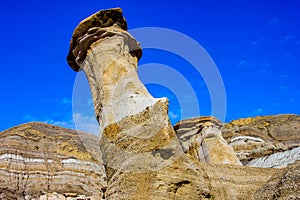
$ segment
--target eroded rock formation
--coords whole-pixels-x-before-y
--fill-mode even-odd
[[[166,98],[155,99],[151,96],[143,85],[139,80],[137,74],[137,62],[141,53],[141,49],[136,41],[126,30],[126,26],[119,26],[126,23],[122,16],[120,9],[113,9],[108,11],[101,11],[80,23],[74,32],[72,42],[77,36],[77,32],[83,30],[77,40],[77,46],[71,46],[70,52],[73,53],[75,60],[69,60],[69,64],[75,62],[86,73],[91,89],[95,107],[95,113],[100,125],[100,134],[102,135],[100,145],[104,154],[103,158],[110,183],[106,195],[109,198],[120,199],[141,199],[144,195],[148,196],[151,190],[156,191],[156,196],[162,198],[168,198],[167,187],[162,187],[171,180],[160,180],[156,177],[158,171],[170,167],[176,160],[182,160],[183,153],[180,146],[177,138],[168,118],[168,103]],[[100,26],[96,23],[87,23],[86,21],[97,19],[100,23],[104,20],[99,16],[110,16],[109,20],[114,22],[106,26],[101,24]],[[98,34],[96,42],[89,34]],[[168,179],[177,179],[178,177],[169,176]],[[91,43],[88,49],[83,47]],[[198,187],[197,185],[189,184],[193,187]],[[81,54],[86,56],[83,60]],[[188,167],[183,165],[180,169]],[[95,43],[89,42],[90,38]],[[112,16],[119,16],[117,19]],[[186,182],[192,183],[188,179]],[[161,185],[160,190],[157,185]],[[86,51],[88,53],[79,53]],[[190,178],[194,178],[190,174]],[[192,163],[185,163],[188,165]]]
[[[108,180],[108,187],[105,195],[105,199],[248,199],[256,189],[263,185],[277,170],[263,169],[255,169],[242,166],[225,165],[206,163],[201,163],[190,155],[184,153],[173,128],[170,124],[168,116],[168,101],[164,98],[154,99],[139,80],[136,72],[137,62],[142,53],[141,49],[135,40],[126,30],[127,25],[122,15],[121,9],[112,9],[104,11],[100,11],[80,23],[75,30],[71,41],[70,52],[68,56],[68,61],[71,67],[76,71],[83,69],[89,82],[94,102],[95,114],[100,125],[100,132],[101,138],[100,145],[103,155],[104,164]]]
[[[220,121],[213,117],[199,117],[197,118],[183,120],[175,124],[174,128],[176,132],[185,153],[189,154],[201,162],[216,163],[226,164],[241,165],[241,164],[231,146],[230,147],[222,136],[220,129],[223,125]]]
[[[0,179],[0,199],[29,199],[44,200],[48,199],[57,200],[102,200],[102,192],[106,190],[105,173],[102,164],[98,140],[96,136],[59,127],[42,123],[29,123],[9,129],[0,133],[1,158]],[[182,159],[171,165],[174,172],[170,173],[170,168],[158,172],[152,180],[158,179],[157,187],[163,187],[169,199],[250,199],[253,194],[255,199],[290,199],[299,197],[299,162],[282,169],[267,169],[207,163],[191,166],[185,165],[186,173],[181,171]],[[130,188],[133,183],[141,194],[141,199],[163,199],[156,191],[152,190],[153,194],[150,197],[143,192],[143,185],[136,185],[141,182],[132,176],[132,182],[125,182],[123,189],[126,193],[125,185]],[[198,181],[193,184],[198,184],[199,190],[196,194],[192,194],[190,176],[197,176]],[[166,180],[171,182],[163,185]]]
[[[300,199],[299,161],[280,169],[240,166],[220,132],[221,122],[211,117],[206,117],[184,120],[176,125],[177,137],[169,121],[167,114],[168,104],[165,98],[156,99],[151,96],[139,80],[136,72],[137,62],[142,55],[142,51],[135,39],[126,32],[127,25],[120,9],[101,11],[81,22],[74,32],[71,42],[68,62],[75,71],[85,70],[92,91],[96,116],[100,124],[101,142],[96,136],[42,123],[29,123],[0,132],[0,199],[64,200],[143,199],[163,200],[168,199],[220,199],[224,200],[239,199]],[[288,158],[281,167],[286,165],[299,156],[299,115],[282,115],[280,116],[260,117],[237,120],[227,124],[221,129],[225,138],[235,150],[240,159],[245,163],[270,163]]]
[[[96,136],[59,127],[42,123],[29,123],[6,130],[0,133],[0,199],[31,199],[36,198],[46,192],[73,193],[96,197],[100,200],[107,186],[106,180],[106,176],[103,165],[97,137]]]
[[[247,165],[259,167],[284,167],[288,164],[299,160],[299,153],[294,153],[298,150],[292,150],[295,148],[300,147],[300,115],[285,115],[281,115],[247,118],[234,120],[229,123],[224,125],[222,128],[223,137],[226,139],[230,146],[232,146],[238,157],[244,165]],[[283,155],[286,154],[290,155],[294,154],[294,156],[287,157]],[[279,153],[273,156],[269,156],[276,153]],[[284,160],[280,159],[284,157],[286,158]]]

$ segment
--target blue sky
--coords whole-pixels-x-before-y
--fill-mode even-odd
[[[300,52],[300,1],[260,1],[256,0],[230,1],[205,1],[197,0],[173,1],[169,0],[137,1],[96,0],[82,1],[77,0],[25,1],[1,0],[0,14],[1,18],[1,39],[2,47],[0,51],[2,74],[0,81],[1,94],[0,115],[0,131],[25,122],[38,121],[74,128],[73,115],[83,123],[76,128],[92,132],[96,128],[91,111],[76,111],[72,110],[74,84],[77,74],[70,69],[66,62],[70,39],[74,29],[81,20],[99,10],[114,7],[121,7],[130,29],[145,27],[161,27],[177,31],[186,35],[199,43],[208,53],[216,65],[224,83],[226,94],[226,122],[237,118],[261,115],[270,115],[284,113],[291,113],[300,114],[300,94],[299,90]],[[145,49],[140,64],[157,63],[168,66],[177,70],[189,81],[195,92],[200,109],[200,115],[211,115],[211,100],[206,83],[202,77],[196,74],[189,62],[176,54],[158,49]],[[181,115],[178,101],[174,92],[163,85],[149,84],[148,89],[155,97],[168,96],[170,100],[170,116],[173,123],[184,117],[193,117],[195,113],[192,106],[184,111],[185,115]],[[86,105],[92,106],[91,102],[87,98]],[[187,101],[194,96],[186,94]]]

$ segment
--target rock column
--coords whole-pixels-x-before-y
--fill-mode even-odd
[[[138,179],[143,182],[144,188],[149,188],[153,181],[146,181],[156,172],[170,165],[184,154],[168,117],[168,102],[166,98],[153,98],[138,78],[137,71],[137,63],[142,54],[142,50],[134,38],[126,31],[127,27],[125,19],[123,18],[121,9],[112,9],[110,10],[100,11],[81,22],[75,30],[72,37],[70,51],[68,57],[68,63],[75,71],[84,70],[90,86],[94,102],[95,114],[100,125],[100,133],[101,137],[100,146],[103,153],[103,158],[109,183],[107,196],[114,197],[120,199],[120,193],[125,192],[113,187],[114,183],[123,184],[126,182],[126,174],[130,174],[131,178],[137,175]],[[135,198],[134,194],[137,189],[126,186],[130,191],[127,197],[124,193],[124,198],[131,199]],[[113,192],[119,194],[114,196]],[[121,178],[125,179],[120,183]]]
[[[255,176],[256,170],[248,177],[249,171],[242,166],[233,166],[229,165],[225,167],[208,163],[203,164],[189,154],[185,154],[172,126],[167,115],[168,107],[167,99],[163,98],[156,99],[151,96],[137,77],[137,63],[143,52],[135,40],[127,31],[127,25],[120,9],[111,9],[98,12],[80,23],[73,33],[68,56],[68,63],[76,71],[83,69],[89,82],[94,102],[95,114],[100,125],[100,146],[102,151],[104,163],[108,180],[108,186],[105,192],[105,199],[114,199],[118,200],[125,199],[135,200],[148,199],[154,200],[181,199],[248,199],[250,194],[266,180],[271,176],[267,174],[263,179],[261,174]],[[252,184],[249,188],[249,180],[258,184]]]
[[[174,131],[171,125],[167,114],[168,110],[168,102],[166,98],[153,98],[138,78],[137,71],[137,62],[141,55],[142,50],[137,42],[126,30],[127,26],[120,9],[112,9],[107,11],[101,11],[80,23],[73,35],[73,41],[76,40],[76,46],[71,51],[75,59],[73,67],[77,69],[83,69],[89,82],[93,98],[95,110],[95,114],[100,125],[101,145],[105,154],[105,160],[107,167],[114,170],[135,171],[133,170],[142,171],[152,169],[156,167],[162,162],[176,154],[180,153],[180,147]],[[99,21],[99,25],[92,22],[88,25],[85,24],[90,21]],[[134,160],[134,165],[130,166],[128,164],[129,160]],[[80,36],[75,38],[77,31],[80,31]],[[106,19],[109,23],[104,26]]]

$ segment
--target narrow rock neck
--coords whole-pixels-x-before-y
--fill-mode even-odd
[[[85,73],[89,83],[93,97],[95,114],[102,130],[108,125],[116,122],[127,116],[140,112],[150,105],[153,105],[156,101],[148,92],[138,78],[137,71],[137,58],[133,53],[139,46],[135,39],[127,32],[115,27],[103,28],[109,36],[100,39],[92,44],[81,66]]]
[[[89,82],[94,102],[95,111],[100,127],[99,131],[101,136],[100,147],[104,154],[103,159],[108,175],[108,179],[118,172],[144,172],[164,167],[169,165],[181,156],[183,153],[178,140],[168,118],[168,102],[166,98],[153,98],[138,78],[137,70],[137,57],[131,53],[132,46],[137,46],[136,42],[130,34],[120,29],[114,29],[114,35],[100,39],[91,45],[81,66],[85,73]]]

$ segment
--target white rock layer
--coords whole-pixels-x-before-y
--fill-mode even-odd
[[[256,167],[269,168],[279,168],[286,167],[287,165],[292,163],[298,160],[300,160],[300,147],[290,150],[273,154],[269,156],[262,157],[251,160],[247,165],[248,166]]]

